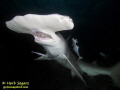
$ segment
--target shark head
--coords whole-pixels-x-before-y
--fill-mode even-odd
[[[33,33],[33,35],[35,39],[34,39],[36,43],[43,45],[51,46],[55,41],[54,40],[52,36],[52,35],[44,33],[45,32],[39,32],[41,31],[34,30]],[[54,33],[53,34],[54,36]]]
[[[33,14],[26,14],[28,15],[21,16],[17,16],[15,17],[11,20],[6,22],[6,26],[10,29],[16,32],[20,33],[24,33],[33,35],[35,39],[35,43],[36,41],[37,43],[47,45],[51,43],[54,43],[56,37],[54,36],[56,35],[55,32],[65,30],[69,30],[73,29],[74,25],[72,19],[68,16],[61,15],[57,14],[41,15]]]

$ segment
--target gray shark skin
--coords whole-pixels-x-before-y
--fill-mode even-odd
[[[41,55],[40,57],[35,60],[55,60],[59,63],[65,67],[69,68],[72,72],[72,75],[77,75],[85,84],[85,82],[81,75],[84,73],[86,73],[90,76],[103,75],[109,75],[112,79],[116,85],[117,86],[120,88],[120,62],[113,66],[114,67],[106,68],[101,67],[91,64],[87,63],[81,60],[78,60],[78,58],[74,56],[74,54],[70,51],[69,47],[66,42],[65,40],[60,33],[57,32],[60,31],[65,30],[69,30],[73,29],[74,25],[72,19],[68,16],[61,15],[57,14],[44,15],[28,14],[24,16],[17,16],[15,17],[11,20],[6,22],[6,25],[9,29],[19,33],[24,33],[33,35],[35,39],[35,42],[43,46],[47,53],[45,54],[38,53],[36,52],[32,52]]]

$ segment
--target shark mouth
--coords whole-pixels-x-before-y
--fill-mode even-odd
[[[49,40],[53,40],[53,38],[49,35],[45,33],[37,31],[35,31],[34,30],[33,35],[35,39],[35,41],[39,42],[40,41]]]

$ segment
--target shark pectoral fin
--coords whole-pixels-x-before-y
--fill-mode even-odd
[[[32,51],[31,53],[34,53],[40,56],[46,56],[46,55],[41,53]]]
[[[40,56],[39,58],[33,59],[36,60],[52,60],[46,56]]]
[[[74,78],[76,75],[72,70],[71,73],[72,78]]]
[[[45,54],[44,54],[37,52],[32,51],[31,53],[34,53],[40,56],[40,57],[33,60],[37,60],[52,60],[52,59],[48,57],[47,53]]]
[[[86,86],[86,82],[85,81],[78,71],[70,61],[70,59],[69,61],[65,55],[63,55],[66,60],[67,60],[71,67],[71,68],[76,75],[77,75],[79,79],[81,79],[84,83]]]

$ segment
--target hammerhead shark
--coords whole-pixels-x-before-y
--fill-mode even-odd
[[[120,88],[120,62],[119,62],[115,65],[109,68],[107,68],[99,67],[99,66],[84,62],[78,51],[79,47],[76,45],[77,41],[77,40],[73,38],[73,42],[74,50],[78,56],[77,58],[71,51],[66,41],[63,37],[59,32],[60,31],[67,30],[71,30],[74,28],[74,24],[72,19],[68,16],[57,14],[42,15],[32,14],[26,14],[28,15],[21,16],[17,16],[15,17],[11,20],[6,22],[6,25],[9,29],[18,33],[21,33],[30,34],[34,36],[34,41],[39,44],[45,49],[46,53],[47,54],[44,54],[32,51],[32,53],[34,53],[40,55],[40,57],[35,60],[54,60],[56,61],[65,67],[70,69],[71,70],[71,74],[74,76],[76,75],[80,79],[86,84],[86,83],[82,76],[83,73],[87,73],[90,76],[102,75],[106,75],[110,76],[116,85],[117,86]]]

